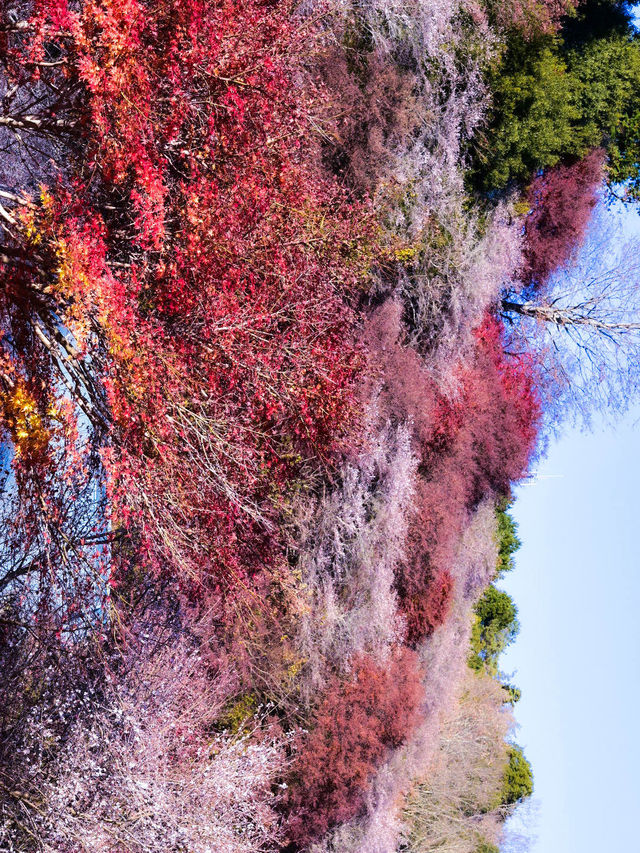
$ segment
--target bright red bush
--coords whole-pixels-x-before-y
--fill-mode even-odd
[[[354,660],[351,678],[344,683],[336,677],[328,684],[315,716],[311,731],[302,743],[294,762],[286,807],[289,815],[287,826],[291,850],[302,848],[325,833],[329,828],[353,818],[362,806],[365,790],[376,768],[382,763],[390,749],[398,747],[416,725],[419,707],[423,697],[419,663],[416,654],[407,648],[397,649],[383,666],[366,657]]]
[[[455,398],[438,402],[432,427],[432,438],[423,447],[423,464],[430,479],[449,484],[462,477],[466,483],[462,496],[465,509],[473,509],[486,494],[507,494],[511,483],[525,474],[536,441],[540,418],[540,404],[535,385],[536,367],[533,357],[525,354],[514,357],[507,355],[503,324],[488,313],[483,322],[474,332],[476,344],[474,354],[457,368],[459,390]]]
[[[504,455],[491,458],[497,468],[503,467],[503,473],[496,472],[495,479],[512,481],[521,478],[525,473],[537,439],[541,415],[540,399],[536,390],[536,365],[534,355],[525,353],[513,356],[507,354],[507,346],[503,323],[488,313],[476,331],[477,347],[476,362],[465,383],[465,392],[472,401],[476,392],[484,406],[481,413],[488,420],[493,418],[494,428],[492,438],[503,445]],[[502,435],[498,434],[498,423],[502,426]]]
[[[525,280],[536,289],[543,287],[550,274],[568,261],[572,253],[581,243],[593,209],[597,202],[599,188],[602,182],[604,152],[597,148],[575,164],[557,166],[536,177],[529,188],[528,199],[531,210],[525,224]]]

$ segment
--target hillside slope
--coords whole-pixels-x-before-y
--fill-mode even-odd
[[[518,537],[509,510],[512,485],[526,476],[547,434],[567,416],[587,417],[591,405],[623,407],[636,386],[633,260],[616,263],[596,247],[598,271],[575,280],[570,270],[599,198],[624,192],[630,204],[638,197],[640,46],[625,5],[603,0],[436,0],[307,0],[301,5],[283,0],[3,0],[1,9],[0,220],[0,421],[2,456],[0,511],[0,849],[65,853],[234,853],[495,852],[509,813],[532,792],[532,770],[513,738],[512,708],[520,693],[500,673],[499,655],[517,633],[517,609],[492,582],[512,568]]]

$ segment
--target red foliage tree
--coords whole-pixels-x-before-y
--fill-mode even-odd
[[[525,224],[525,280],[536,289],[543,287],[550,274],[568,261],[572,253],[581,243],[593,209],[597,202],[599,188],[602,182],[604,152],[600,149],[595,149],[582,160],[570,165],[557,166],[536,177],[529,188],[528,199],[531,210]]]
[[[312,730],[303,742],[294,762],[286,806],[289,814],[288,833],[292,849],[302,848],[325,833],[330,827],[353,818],[362,806],[365,790],[375,770],[382,762],[390,749],[400,746],[417,722],[418,710],[423,697],[418,659],[414,653],[405,648],[396,650],[386,664],[380,665],[365,656],[355,660],[351,677],[346,683],[335,678],[328,685],[314,718]]]
[[[25,88],[50,84],[50,90],[75,93],[62,103],[45,96],[24,132],[49,133],[70,152],[68,167],[55,187],[20,217],[3,253],[6,274],[16,285],[6,291],[5,341],[28,329],[29,345],[16,369],[25,373],[28,360],[43,392],[38,415],[49,427],[52,389],[61,384],[97,434],[107,475],[112,527],[135,534],[117,556],[124,567],[131,552],[151,571],[199,583],[205,578],[228,585],[267,560],[277,502],[309,458],[328,459],[351,422],[351,382],[359,363],[348,298],[368,260],[362,249],[369,221],[332,182],[319,178],[304,166],[299,152],[309,129],[309,105],[293,81],[304,38],[292,27],[289,3],[113,0],[84,3],[79,11],[64,1],[41,0],[30,20],[5,27],[12,77]],[[47,344],[33,330],[34,304],[38,307]],[[23,465],[38,476],[34,458],[22,455]]]

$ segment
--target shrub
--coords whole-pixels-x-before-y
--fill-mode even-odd
[[[441,346],[447,356],[460,350],[463,340],[510,275],[510,265],[519,251],[520,231],[501,205],[494,215],[470,212],[464,187],[465,147],[482,121],[488,96],[483,73],[495,46],[478,3],[438,2],[374,2],[368,3],[325,4],[337,12],[331,20],[335,33],[319,62],[319,72],[330,95],[326,115],[324,162],[360,192],[369,191],[381,224],[386,256],[374,283],[375,296],[393,293],[404,301],[404,317],[413,343],[425,352]]]
[[[409,67],[416,66],[428,56],[439,56],[443,47],[451,46],[451,39],[461,36],[457,28],[461,18],[473,18],[479,28],[485,23],[481,11],[475,3],[461,3],[457,0],[439,0],[426,4],[419,0],[370,0],[366,5],[356,0],[306,0],[303,8],[310,9],[317,7],[333,15],[333,26],[349,48],[361,47],[368,51],[375,47],[384,54],[392,56]]]
[[[423,472],[429,475],[429,480],[447,484],[455,492],[459,487],[463,508],[474,509],[486,495],[508,495],[511,482],[524,475],[535,448],[540,420],[540,404],[535,385],[535,362],[528,354],[513,357],[507,354],[503,324],[490,314],[486,314],[483,321],[475,330],[475,353],[459,364],[455,373],[459,388],[447,399],[440,393],[431,424],[431,433],[423,444]]]
[[[206,670],[198,649],[173,636],[165,646],[157,631],[145,648],[94,675],[93,681],[60,685],[59,666],[49,666],[54,688],[41,694],[40,701],[22,720],[22,740],[14,760],[12,783],[17,791],[3,787],[0,847],[13,850],[33,849],[34,837],[41,849],[82,853],[111,853],[117,849],[132,853],[184,849],[199,853],[214,850],[229,853],[248,853],[276,847],[280,836],[276,807],[278,790],[276,783],[286,764],[286,739],[278,728],[270,726],[264,709],[252,716],[240,733],[211,733],[235,687],[233,675],[220,666],[217,676]]]
[[[403,299],[405,308],[403,317],[411,344],[438,364],[443,363],[446,371],[457,360],[468,355],[473,347],[472,332],[482,321],[483,315],[494,304],[502,290],[509,287],[522,264],[522,226],[510,203],[500,203],[488,214],[482,216],[474,210],[464,211],[465,200],[459,198],[460,207],[455,209],[435,208],[421,231],[413,239],[413,247],[399,266],[399,283],[398,294]],[[421,209],[419,204],[415,213],[419,217]],[[396,256],[403,258],[401,249]]]
[[[488,441],[502,445],[501,458],[488,452],[489,462],[496,467],[495,474],[486,474],[494,484],[496,494],[508,494],[510,481],[518,479],[525,474],[536,444],[541,415],[540,401],[536,389],[536,366],[533,356],[526,354],[512,356],[507,353],[504,326],[488,313],[477,330],[478,354],[474,372],[469,378],[469,396],[472,403],[484,410],[487,421],[493,420],[493,424],[485,422]],[[483,392],[489,395],[484,407],[482,403]],[[481,383],[481,374],[486,372],[487,378]],[[505,487],[500,489],[498,484],[501,479]],[[478,396],[473,398],[477,388]]]
[[[407,529],[413,510],[417,460],[412,451],[410,431],[405,425],[394,426],[378,421],[372,408],[361,453],[337,472],[334,483],[321,494],[314,507],[307,498],[299,503],[298,528],[298,565],[306,593],[304,611],[297,630],[300,652],[305,661],[301,682],[305,698],[323,686],[327,672],[348,668],[352,658],[367,653],[380,662],[385,660],[391,646],[402,634],[402,620],[398,617],[395,570],[405,551]]]
[[[496,516],[494,499],[489,495],[472,514],[464,529],[456,554],[453,573],[459,588],[458,596],[465,602],[475,603],[479,595],[494,577],[498,556],[498,544],[496,532]]]
[[[349,820],[357,814],[363,804],[366,786],[390,749],[397,748],[416,725],[422,694],[419,665],[415,654],[407,649],[397,649],[383,666],[364,656],[354,662],[351,678],[346,683],[334,678],[327,686],[314,717],[311,730],[302,743],[294,760],[286,809],[289,813],[287,828],[292,850],[303,847],[335,825]]]
[[[419,124],[418,116],[421,107],[416,98],[416,79],[413,73],[400,67],[380,51],[374,51],[371,45],[366,52],[357,51],[351,45],[331,44],[319,58],[315,71],[320,74],[324,85],[330,94],[330,101],[326,108],[328,120],[334,127],[334,133],[324,139],[321,154],[324,166],[332,173],[347,181],[360,195],[367,193],[375,195],[397,161],[397,151]]]
[[[453,589],[453,581],[449,572],[443,569],[435,571],[432,576],[428,569],[422,575],[422,584],[413,583],[409,589],[401,587],[402,604],[406,622],[407,642],[414,646],[421,638],[429,635],[439,626],[443,624],[448,615],[451,604]]]
[[[537,289],[543,287],[550,274],[568,261],[574,251],[582,242],[592,211],[598,200],[598,191],[603,179],[604,150],[596,149],[580,160],[571,165],[559,165],[537,176],[529,188],[527,197],[531,210],[525,221],[525,266],[523,272],[530,287]]]
[[[131,534],[127,545],[113,550],[112,576],[142,562],[149,573],[176,578],[191,591],[204,581],[234,587],[273,556],[275,517],[291,482],[309,470],[306,459],[329,463],[354,418],[353,380],[360,364],[351,299],[368,267],[358,234],[371,217],[357,215],[347,194],[304,162],[299,150],[313,122],[308,99],[293,83],[307,43],[293,24],[290,3],[188,1],[83,3],[78,11],[54,1],[35,4],[35,17],[24,28],[10,29],[12,75],[20,82],[30,78],[33,59],[54,48],[65,62],[44,64],[39,73],[55,89],[60,82],[63,114],[71,80],[73,121],[60,120],[69,155],[59,182],[23,211],[8,258],[10,287],[1,289],[0,320],[3,339],[21,342],[7,357],[13,371],[39,391],[30,417],[33,454],[21,454],[21,463],[41,475],[45,427],[67,412],[57,405],[56,390],[61,386],[98,432],[108,476],[109,526]],[[16,435],[21,403],[1,396],[0,425]],[[38,108],[49,121],[47,100]],[[25,489],[24,502],[38,503]]]
[[[397,418],[412,422],[415,451],[420,457],[414,501],[415,514],[409,528],[406,551],[397,568],[397,587],[402,610],[408,620],[408,635],[412,644],[435,628],[445,610],[451,587],[447,575],[455,558],[458,541],[470,513],[488,496],[494,499],[509,492],[512,481],[524,475],[535,446],[540,418],[540,405],[534,385],[535,367],[528,356],[513,358],[505,353],[504,330],[500,322],[488,314],[474,333],[475,352],[454,373],[459,389],[448,397],[441,393],[416,352],[399,341],[399,305],[387,302],[371,319],[368,331],[369,350],[375,354],[384,385],[379,399],[382,410]],[[433,581],[432,599],[428,599],[430,585]]]

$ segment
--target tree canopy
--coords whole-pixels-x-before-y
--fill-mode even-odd
[[[593,31],[578,38],[578,28],[565,44],[561,35],[543,33],[530,39],[516,33],[508,40],[503,56],[490,72],[493,101],[491,119],[476,167],[477,183],[483,190],[500,190],[570,158],[582,158],[591,149],[602,147],[607,153],[607,179],[610,184],[624,184],[627,198],[640,199],[638,164],[640,158],[640,41],[627,14],[613,6],[616,25],[602,26],[594,21]],[[587,19],[579,11],[581,26]]]
[[[472,629],[470,666],[477,671],[484,670],[495,677],[498,672],[498,658],[517,635],[520,627],[517,617],[517,609],[511,597],[491,584],[475,607],[476,620]]]

